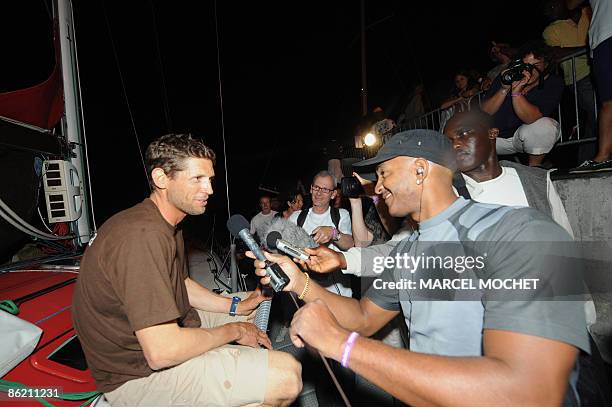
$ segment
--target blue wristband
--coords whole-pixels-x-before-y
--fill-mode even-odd
[[[241,300],[239,297],[235,296],[232,298],[232,302],[230,308],[229,315],[233,317],[236,315],[237,306],[238,304]]]

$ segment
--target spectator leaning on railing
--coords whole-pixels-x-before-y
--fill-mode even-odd
[[[558,59],[565,57],[580,50],[584,50],[587,44],[588,29],[591,17],[591,10],[589,6],[569,11],[564,0],[548,0],[544,5],[543,11],[544,15],[551,23],[543,30],[543,37],[547,45],[553,48]],[[577,101],[579,108],[585,112],[585,124],[584,129],[587,137],[594,137],[596,128],[594,91],[590,76],[590,70],[587,55],[585,54],[574,58],[574,65],[570,59],[560,63],[563,74],[565,85],[569,87],[574,84],[574,77],[572,69],[574,68],[575,74]],[[573,89],[569,89],[573,94]]]
[[[522,71],[522,78],[506,85],[500,81],[505,71],[498,76],[489,90],[481,107],[483,111],[493,115],[495,125],[500,131],[496,146],[497,153],[501,155],[508,155],[521,152],[529,154],[529,166],[536,166],[541,165],[545,157],[560,137],[559,123],[550,117],[555,110],[559,103],[563,89],[563,82],[559,77],[550,72],[554,65],[552,60],[551,49],[540,40],[527,43],[520,49],[519,54],[525,67]]]
[[[478,93],[478,84],[474,79],[471,73],[467,71],[459,71],[454,78],[454,84],[455,86],[449,98],[442,103],[441,109],[446,109],[456,104],[465,103],[467,108],[471,97]]]

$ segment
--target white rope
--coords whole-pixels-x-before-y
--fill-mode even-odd
[[[222,138],[223,142],[224,162],[226,185],[227,207],[228,219],[231,215],[230,208],[229,181],[229,177],[227,163],[226,141],[225,134],[224,114],[223,103],[223,94],[221,72],[219,37],[217,13],[217,1],[215,0],[214,3],[214,16],[215,22],[216,44],[217,59],[218,79],[220,103]],[[230,243],[232,239],[231,234],[228,230]]]

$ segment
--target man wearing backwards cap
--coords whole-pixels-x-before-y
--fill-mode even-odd
[[[471,266],[463,270],[435,266],[427,270],[423,263],[412,268],[395,261],[379,270],[373,269],[377,278],[359,300],[340,297],[319,287],[287,257],[267,254],[268,258],[278,263],[292,280],[285,289],[297,293],[307,304],[295,314],[291,327],[291,338],[298,347],[306,344],[319,350],[410,405],[561,405],[575,405],[575,375],[570,376],[579,348],[589,352],[589,347],[581,301],[528,301],[525,296],[533,298],[533,292],[505,292],[504,302],[491,290],[463,291],[456,289],[442,296],[423,296],[424,290],[389,284],[409,280],[417,284],[431,276],[477,277],[484,279],[516,280],[526,276],[547,277],[548,287],[557,282],[551,276],[576,276],[576,266],[566,258],[541,255],[562,243],[571,241],[570,236],[560,227],[532,208],[515,208],[478,203],[456,196],[452,188],[452,177],[455,166],[451,142],[439,133],[427,130],[413,130],[397,134],[383,146],[375,157],[357,164],[367,170],[376,165],[377,183],[375,191],[384,198],[391,215],[398,217],[411,216],[419,225],[418,230],[398,244],[384,261],[407,255],[411,258],[441,257],[453,253],[458,264],[458,254],[485,254],[484,269]],[[410,330],[410,350],[397,349],[366,338],[376,332],[401,311]],[[312,258],[303,265],[312,271],[325,272],[346,266],[343,254],[323,250],[308,250]],[[258,275],[265,276],[264,262],[255,261]]]

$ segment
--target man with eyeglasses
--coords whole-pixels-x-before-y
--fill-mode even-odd
[[[352,234],[350,215],[347,210],[340,208],[332,208],[330,204],[336,196],[335,179],[328,171],[320,171],[315,176],[311,185],[312,207],[295,212],[290,216],[289,220],[301,227],[312,236],[316,243],[327,246],[336,251],[346,250],[354,245]],[[351,297],[352,293],[349,276],[337,271],[324,281],[321,282],[326,289],[341,295]],[[332,211],[337,211],[335,215]]]
[[[540,166],[543,162],[546,155],[553,147],[560,137],[560,128],[559,123],[550,117],[555,111],[560,101],[564,86],[562,79],[550,71],[553,67],[551,49],[541,41],[534,41],[523,46],[519,52],[523,63],[531,65],[531,71],[524,70],[522,79],[514,81],[510,86],[502,84],[500,75],[496,79],[486,95],[481,107],[483,111],[494,117],[494,127],[500,129],[496,144],[497,155],[510,155],[518,153],[528,153],[530,166]]]

